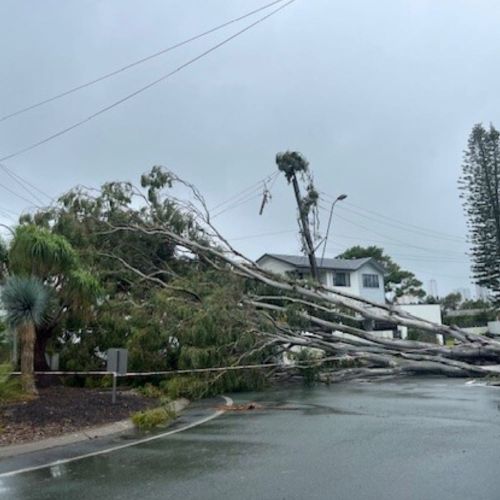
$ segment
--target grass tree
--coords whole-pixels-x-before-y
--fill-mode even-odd
[[[65,237],[54,233],[48,228],[41,227],[31,224],[23,224],[17,227],[9,248],[8,261],[9,273],[20,276],[33,276],[39,279],[47,289],[51,290],[50,299],[46,306],[45,321],[36,325],[35,367],[40,370],[48,369],[45,359],[45,352],[49,341],[57,331],[61,331],[69,317],[82,319],[84,324],[92,312],[93,305],[100,292],[99,280],[88,270],[83,266],[76,251]]]
[[[34,355],[36,336],[36,328],[44,322],[44,316],[48,301],[48,291],[41,281],[34,277],[28,277],[10,276],[5,283],[2,293],[2,300],[6,313],[6,317],[9,324],[16,332],[21,344],[21,377],[23,390],[28,394],[37,394],[34,376]]]

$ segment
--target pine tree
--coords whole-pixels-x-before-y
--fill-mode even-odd
[[[497,301],[500,301],[500,134],[491,124],[488,131],[480,124],[474,126],[468,142],[468,146],[465,152],[462,167],[462,175],[459,181],[465,214],[468,220],[469,238],[471,244],[472,268],[473,277],[477,284],[490,290]]]

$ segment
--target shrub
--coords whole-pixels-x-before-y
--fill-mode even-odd
[[[167,405],[161,407],[137,412],[132,415],[132,421],[137,428],[143,431],[148,431],[161,426],[165,426],[175,418],[175,412]]]
[[[171,399],[177,399],[182,397],[193,400],[198,399],[206,395],[207,389],[207,385],[201,380],[195,377],[189,376],[176,376],[161,383],[160,386]]]
[[[321,371],[321,363],[320,359],[321,355],[317,352],[306,348],[303,348],[296,352],[291,353],[296,362],[299,367],[299,373],[302,375],[305,386],[310,386],[319,380],[319,375]]]
[[[150,383],[146,383],[144,386],[139,388],[138,392],[144,396],[150,398],[160,399],[164,396],[164,392],[158,387]]]
[[[17,400],[23,398],[23,393],[19,377],[11,376],[10,374],[12,370],[12,366],[8,363],[0,364],[0,401],[1,403]]]

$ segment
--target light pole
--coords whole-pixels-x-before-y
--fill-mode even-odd
[[[325,254],[327,241],[331,225],[333,213],[333,211],[335,204],[339,201],[345,200],[348,196],[345,194],[341,194],[334,200],[331,206],[328,223],[326,234],[324,241],[324,243],[321,260],[320,263],[320,267],[322,267],[324,256]]]

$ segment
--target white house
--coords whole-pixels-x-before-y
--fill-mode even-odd
[[[373,258],[349,259],[330,259],[317,260],[321,282],[330,287],[380,303],[385,303],[384,282],[385,268]],[[266,253],[257,260],[257,264],[264,269],[278,274],[293,273],[304,279],[311,273],[308,257],[300,256]],[[440,305],[398,304],[399,308],[421,319],[431,321],[437,324],[442,324]],[[393,338],[396,331],[401,338],[407,338],[407,327],[396,327],[387,322],[368,322],[364,327],[372,333],[380,337]],[[442,335],[437,335],[438,343],[443,343]]]
[[[385,303],[384,282],[385,269],[374,259],[369,257],[358,259],[317,259],[318,268],[321,282],[326,285],[372,301],[381,303]],[[257,260],[257,264],[264,269],[279,274],[294,273],[303,279],[310,274],[310,267],[308,258],[304,256],[273,254],[266,253]]]

